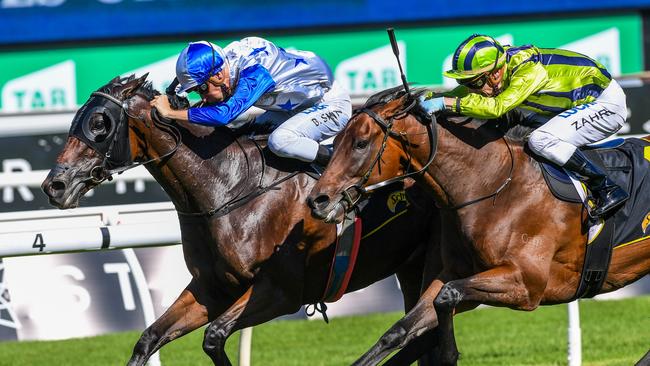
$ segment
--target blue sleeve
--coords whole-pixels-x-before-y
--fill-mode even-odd
[[[240,114],[248,109],[265,93],[274,87],[275,83],[268,70],[259,64],[257,64],[241,70],[238,83],[233,94],[227,101],[208,106],[194,108],[190,108],[188,112],[189,121],[193,123],[202,124],[210,126],[225,125],[232,121]]]

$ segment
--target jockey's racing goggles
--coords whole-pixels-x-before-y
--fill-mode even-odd
[[[457,80],[458,83],[470,89],[482,89],[482,88],[486,83],[488,79],[489,75],[489,73],[485,73],[477,76],[473,78],[467,79],[461,79]]]

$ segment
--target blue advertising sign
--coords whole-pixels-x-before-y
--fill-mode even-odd
[[[186,1],[180,0],[0,0],[0,22],[4,30],[0,34],[0,44],[6,45],[23,43],[113,39],[122,39],[132,37],[172,36],[195,34],[218,34],[249,31],[284,30],[366,24],[390,24],[401,22],[497,17],[496,16],[548,13],[587,12],[591,10],[650,8],[650,0],[593,0],[588,2],[573,0],[549,0],[541,2],[528,2],[517,0],[504,0],[497,2],[478,0],[450,1],[406,0],[399,2],[388,0],[323,0],[316,2],[296,0],[275,1],[257,0],[230,2],[203,0]]]

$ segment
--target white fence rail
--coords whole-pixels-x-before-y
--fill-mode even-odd
[[[139,296],[141,300],[146,326],[150,326],[155,320],[153,305],[144,274],[132,248],[181,244],[180,229],[175,209],[170,202],[160,203],[89,207],[64,211],[58,210],[47,210],[0,213],[0,258],[6,257],[114,249],[124,249],[124,254],[133,274]],[[240,366],[248,366],[250,362],[252,328],[242,330],[239,352]],[[159,356],[157,352],[149,361],[150,366],[160,366]]]
[[[89,208],[79,208],[66,211],[54,210],[29,211],[0,214],[0,257],[5,257],[78,251],[142,247],[180,244],[180,228],[172,203],[156,203],[115,206],[101,206]]]

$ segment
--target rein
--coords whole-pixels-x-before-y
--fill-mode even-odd
[[[177,214],[188,217],[221,217],[244,205],[245,204],[271,190],[279,190],[278,185],[298,175],[301,171],[295,171],[277,180],[266,186],[263,186],[263,180],[266,170],[266,160],[262,148],[254,138],[249,138],[255,145],[258,152],[262,160],[262,171],[259,182],[255,188],[242,197],[241,195],[246,189],[245,185],[240,192],[227,202],[220,206],[205,212],[185,212],[177,210]],[[246,159],[247,165],[247,181],[250,176],[250,167],[249,158],[239,140],[240,139],[234,138],[240,148]]]
[[[406,115],[416,106],[418,100],[413,100],[410,104],[401,111],[391,116],[387,121],[374,111],[368,108],[364,108],[359,111],[357,115],[364,113],[371,117],[384,131],[384,137],[380,149],[368,169],[359,182],[347,188],[342,191],[343,200],[348,204],[347,211],[354,209],[364,195],[368,194],[375,190],[391,184],[422,173],[432,164],[436,154],[437,130],[435,126],[436,121],[434,116],[430,119],[430,123],[426,124],[427,132],[429,138],[430,154],[427,162],[421,169],[374,184],[367,187],[362,187],[368,181],[375,166],[380,160],[386,148],[386,145],[389,137],[400,138],[404,136],[393,131],[394,120]],[[357,194],[356,198],[352,197],[350,190],[355,190]]]
[[[358,114],[364,113],[371,117],[384,131],[384,137],[380,149],[368,169],[359,182],[351,186],[344,189],[341,193],[343,200],[348,205],[346,212],[355,208],[363,196],[375,190],[396,182],[402,181],[407,178],[413,176],[418,175],[426,171],[433,162],[437,151],[437,132],[435,115],[431,118],[430,123],[426,124],[429,140],[430,151],[428,161],[421,169],[399,176],[394,177],[378,183],[365,187],[362,186],[368,181],[375,166],[380,160],[385,150],[387,142],[389,137],[403,137],[392,130],[394,120],[399,117],[408,114],[411,109],[416,105],[417,101],[413,101],[410,105],[398,113],[390,117],[387,121],[381,117],[378,113],[368,108],[361,109]],[[504,190],[512,180],[512,176],[514,171],[514,158],[512,150],[505,137],[502,138],[508,150],[511,162],[508,176],[498,188],[493,193],[450,207],[443,208],[450,210],[457,210],[493,197],[496,199],[496,196]],[[355,190],[357,195],[354,199],[349,190]],[[409,153],[409,166],[411,161]]]
[[[182,136],[177,127],[172,124],[170,120],[166,120],[160,117],[156,111],[151,109],[151,118],[155,126],[171,135],[175,141],[175,146],[169,151],[158,157],[141,162],[134,162],[128,159],[127,164],[111,169],[107,168],[111,162],[112,152],[119,141],[117,132],[112,136],[112,140],[105,153],[95,150],[103,156],[102,164],[91,169],[88,177],[83,180],[99,184],[106,180],[111,180],[113,174],[120,174],[130,169],[156,161],[162,160],[174,154],[182,143]],[[294,172],[273,182],[267,186],[263,185],[266,168],[264,153],[261,147],[254,138],[250,138],[257,148],[262,160],[262,170],[259,181],[254,189],[245,194],[246,186],[241,189],[233,198],[219,207],[203,212],[185,212],[177,210],[179,215],[191,217],[219,217],[225,215],[255,198],[271,190],[278,189],[278,185],[296,176],[300,172]],[[129,114],[128,107],[128,99],[123,101],[109,94],[101,92],[93,92],[91,96],[103,98],[116,104],[120,109],[120,116],[115,130],[119,132],[129,117],[147,123],[144,119]],[[250,159],[239,139],[233,136],[233,140],[236,142],[246,159],[247,171],[247,181],[251,175],[251,166]],[[128,139],[128,135],[121,137]]]

